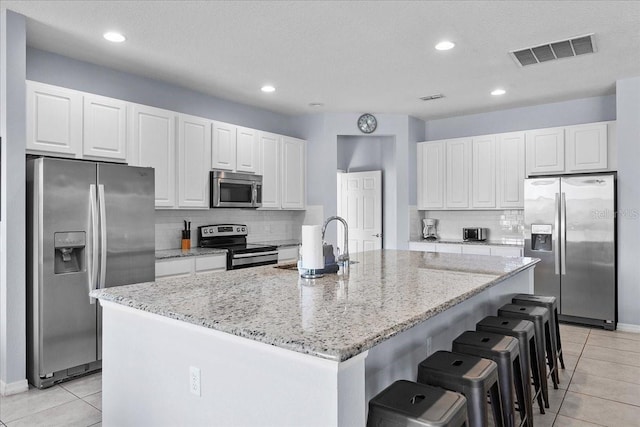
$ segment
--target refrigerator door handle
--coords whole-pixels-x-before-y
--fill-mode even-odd
[[[559,215],[560,215],[560,197],[559,193],[555,193],[555,216],[554,225],[556,233],[556,237],[553,243],[554,260],[554,264],[555,274],[558,275],[560,274],[560,255],[558,241],[560,238]]]
[[[561,248],[560,252],[561,258],[561,274],[566,276],[566,199],[565,194],[566,193],[562,192],[561,199],[560,223],[561,231],[561,238],[560,242]]]
[[[105,288],[106,269],[107,247],[107,228],[106,215],[105,198],[104,185],[100,184],[98,187],[99,200],[100,218],[100,234],[101,238],[100,259],[100,275],[99,288]]]
[[[98,224],[96,194],[96,188],[95,184],[91,184],[89,189],[90,197],[91,225],[90,233],[91,245],[91,261],[89,264],[89,290],[91,291],[95,290],[97,286],[98,264],[98,238],[97,234]],[[90,304],[95,304],[95,298],[89,297]]]

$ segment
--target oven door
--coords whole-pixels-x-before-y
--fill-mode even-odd
[[[230,253],[228,260],[228,269],[237,269],[249,267],[273,264],[276,264],[278,259],[278,250],[274,250],[270,251],[243,253]]]
[[[255,186],[252,181],[229,179],[212,179],[211,188],[210,207],[241,207],[250,208],[255,207]]]

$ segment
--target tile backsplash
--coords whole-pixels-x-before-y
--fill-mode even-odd
[[[247,242],[259,242],[279,240],[300,239],[301,227],[305,217],[305,211],[278,211],[239,209],[210,209],[206,210],[155,210],[156,250],[181,248],[181,231],[184,226],[183,220],[191,221],[191,247],[197,247],[197,226],[227,223],[236,224],[246,224],[248,228]]]
[[[418,238],[421,238],[422,222],[422,218],[433,218],[438,219],[437,229],[438,235],[441,239],[450,240],[462,240],[462,227],[480,227],[489,229],[489,235],[488,240],[515,243],[522,243],[524,238],[524,210],[469,210],[467,211],[418,211],[418,216],[413,215],[409,216],[412,222],[411,231],[411,239],[414,235],[414,226],[413,222],[417,222],[418,232]]]

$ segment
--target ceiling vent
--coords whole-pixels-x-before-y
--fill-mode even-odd
[[[518,65],[523,66],[533,65],[534,64],[596,52],[594,33],[565,40],[562,40],[528,48],[521,49],[509,52]]]
[[[434,94],[432,95],[425,96],[418,98],[423,101],[428,101],[444,98],[444,95],[442,94]]]

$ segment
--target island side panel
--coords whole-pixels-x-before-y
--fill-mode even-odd
[[[365,393],[367,402],[373,397],[396,380],[403,379],[417,381],[417,365],[429,355],[438,350],[451,351],[451,342],[465,330],[475,330],[476,322],[489,315],[497,315],[497,309],[504,304],[510,303],[513,296],[519,293],[533,293],[533,266],[518,273],[451,308],[385,341],[370,349],[366,361],[365,376],[366,389]]]
[[[364,425],[366,408],[364,393],[364,362],[367,352],[341,363],[291,351],[101,300],[104,309],[103,350],[103,426],[177,425],[204,426],[217,425],[238,426],[275,425],[282,426],[339,426]],[[189,370],[191,366],[199,368],[201,375],[201,397],[189,392]]]

